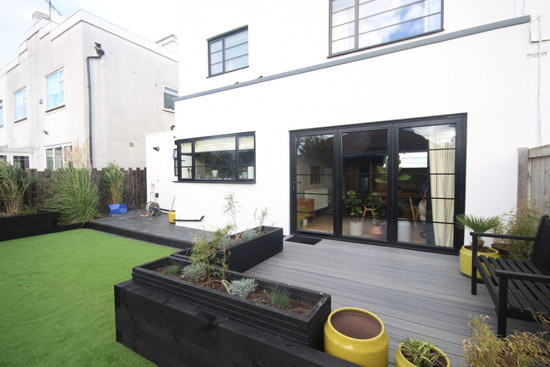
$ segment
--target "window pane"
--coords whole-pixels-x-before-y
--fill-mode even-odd
[[[226,49],[243,43],[247,43],[248,41],[248,30],[245,30],[238,33],[229,36],[225,38],[225,47]]]
[[[3,102],[4,101],[0,100],[0,127],[2,127],[4,123],[3,122]]]
[[[177,96],[178,94],[178,90],[173,88],[167,87],[169,86],[164,86],[164,91],[166,92]]]
[[[174,96],[165,92],[164,95],[164,109],[173,110],[174,110]]]
[[[332,27],[337,26],[346,23],[354,21],[355,15],[355,9],[354,7],[338,12],[332,14]]]
[[[196,177],[197,180],[232,180],[236,179],[235,172],[235,151],[219,151],[215,152],[195,153]]]
[[[64,104],[64,81],[61,81],[59,84],[59,102],[60,104]]]
[[[215,52],[220,51],[222,50],[223,42],[223,40],[219,40],[210,43],[210,51],[211,53]]]
[[[244,56],[240,57],[226,61],[225,68],[225,72],[241,68],[248,66],[248,54]]]
[[[348,7],[354,6],[355,2],[355,0],[333,0],[332,3],[332,11],[333,13]]]
[[[180,152],[183,153],[192,153],[192,143],[190,142],[180,143]]]
[[[389,11],[360,20],[359,25],[359,33],[363,33],[369,31],[417,19],[422,18],[427,15],[426,11],[427,5],[424,3],[420,4],[415,4],[401,8]],[[417,24],[412,22],[408,24],[406,22],[401,29],[401,33],[406,29],[410,29],[407,35],[398,38],[403,38],[410,35],[419,34],[425,32],[425,27],[419,27],[425,22],[421,21],[415,27],[411,24]]]
[[[16,93],[15,97],[16,109],[16,120],[24,118],[26,115],[26,89],[24,89]]]
[[[54,166],[56,169],[62,168],[63,167],[62,158],[62,148],[60,147],[56,147],[54,151],[54,157],[55,161]]]
[[[46,163],[47,169],[53,170],[54,168],[53,154],[53,150],[52,148],[48,148],[47,150],[46,148]]]
[[[406,5],[414,3],[418,3],[418,0],[404,0],[384,1],[377,0],[375,1],[371,1],[359,6],[359,18],[363,18],[365,17],[395,9]],[[424,5],[421,3],[417,5]]]
[[[332,30],[332,40],[336,40],[349,37],[349,36],[353,36],[355,31],[355,24],[353,21],[352,23],[348,23],[340,26],[334,27]]]
[[[332,43],[332,53],[336,53],[341,52],[355,48],[354,47],[354,37],[350,37],[340,40],[336,41]]]
[[[238,138],[238,142],[239,150],[252,149],[254,149],[254,136],[242,136]]]
[[[214,138],[198,140],[195,143],[195,153],[206,152],[223,151],[234,150],[236,149],[235,142],[235,136],[230,136],[228,137]]]
[[[246,43],[241,45],[226,49],[225,54],[225,59],[227,60],[244,55],[248,54],[248,44]]]
[[[223,59],[223,51],[219,51],[219,52],[212,53],[210,56],[210,63],[213,64],[221,62]]]
[[[216,64],[211,65],[210,70],[210,75],[218,74],[223,72],[223,65],[221,62]]]

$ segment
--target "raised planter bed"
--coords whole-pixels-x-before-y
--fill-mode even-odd
[[[4,217],[0,218],[0,241],[19,238],[48,233],[52,232],[56,226],[58,214],[54,212],[41,212],[34,214],[23,215]]]
[[[115,285],[115,304],[116,340],[120,343],[161,367],[173,366],[192,367],[198,366],[209,367],[227,366],[232,367],[292,366],[299,367],[350,367],[355,365],[317,350],[240,322],[200,308],[163,293],[156,292],[138,285],[133,280]]]
[[[287,289],[291,298],[310,302],[315,305],[307,316],[299,316],[286,311],[270,307],[218,291],[207,288],[173,277],[155,272],[154,269],[176,264],[182,267],[189,265],[190,261],[174,257],[167,257],[133,268],[132,278],[136,284],[149,289],[166,294],[199,307],[205,310],[217,313],[284,337],[299,343],[322,350],[324,324],[331,311],[331,300],[330,295],[267,280],[255,278],[259,289],[269,291]],[[227,271],[227,281],[244,278],[241,273]]]
[[[230,270],[239,272],[243,272],[270,258],[283,250],[283,229],[278,227],[262,226],[262,234],[255,238],[244,242],[238,243],[228,249],[230,255],[227,261]],[[184,259],[188,259],[191,254],[191,247],[182,251],[172,254],[172,256]],[[222,256],[220,251],[216,256]]]

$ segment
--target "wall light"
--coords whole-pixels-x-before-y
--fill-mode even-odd
[[[154,149],[154,150],[158,152],[159,152],[160,148],[161,147],[157,146],[152,148]]]

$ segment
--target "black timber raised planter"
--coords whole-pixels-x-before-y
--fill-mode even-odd
[[[0,218],[0,241],[37,235],[54,232],[56,228],[58,213],[52,212],[40,212],[33,214],[12,216]]]
[[[115,298],[116,341],[162,367],[174,366],[189,367],[201,366],[206,367],[239,367],[289,366],[302,367],[350,367],[356,365],[324,353],[320,351],[267,332],[249,325],[203,309],[163,293],[156,292],[138,285],[134,281],[130,280],[114,286]]]
[[[278,227],[262,226],[262,234],[255,238],[244,242],[238,243],[228,249],[229,255],[227,262],[230,270],[239,272],[243,272],[270,258],[283,250],[283,229]],[[191,247],[182,251],[172,254],[172,256],[181,258],[188,259],[191,254]],[[217,255],[218,257],[222,256],[221,251]]]
[[[132,277],[135,284],[159,292],[166,294],[189,303],[206,310],[217,313],[253,326],[287,338],[299,343],[319,349],[323,348],[323,330],[324,324],[331,311],[331,300],[330,295],[263,279],[255,278],[259,289],[267,291],[287,289],[291,298],[311,302],[314,306],[307,316],[301,316],[282,310],[257,303],[218,291],[203,287],[187,281],[155,272],[154,269],[176,264],[182,267],[192,264],[189,260],[167,257],[133,268]],[[243,274],[231,271],[227,271],[226,277],[228,281],[244,278]]]

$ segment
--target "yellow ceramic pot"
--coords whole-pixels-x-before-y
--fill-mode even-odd
[[[401,348],[403,344],[402,342],[398,347],[395,354],[395,367],[415,367],[415,365],[408,361],[404,356],[401,351]],[[433,350],[437,351],[445,360],[445,367],[451,367],[451,363],[448,357],[443,351],[438,348],[434,346]]]
[[[370,312],[359,308],[345,307],[333,311],[329,316],[325,324],[324,333],[325,352],[337,357],[362,366],[375,367],[387,367],[388,363],[388,335],[382,321],[374,314]]]
[[[469,245],[467,246],[463,246],[459,254],[459,264],[461,273],[470,277],[472,276],[472,253],[471,246]],[[500,258],[500,255],[496,249],[490,248],[488,252],[478,252],[478,255],[482,255],[488,257]],[[477,278],[482,279],[478,271]]]

